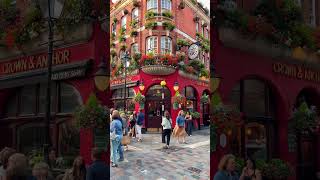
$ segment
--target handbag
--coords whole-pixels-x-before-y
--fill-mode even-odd
[[[128,136],[123,136],[121,143],[122,145],[126,145],[130,144],[131,140],[130,142],[130,137]]]
[[[110,138],[111,140],[115,140],[116,139],[116,135],[114,130],[111,134],[110,132]]]

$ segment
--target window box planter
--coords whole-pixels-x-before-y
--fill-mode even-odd
[[[155,28],[155,26],[156,28],[158,24],[156,23],[158,22],[151,21],[153,22],[148,22],[145,24],[145,28],[150,30],[151,28],[151,30]]]
[[[139,36],[138,35],[138,31],[134,30],[130,32],[130,36],[133,37]]]
[[[219,38],[225,46],[239,49],[244,51],[251,52],[256,52],[259,54],[265,55],[265,56],[274,58],[281,57],[291,57],[292,53],[292,50],[288,48],[284,47],[282,47],[269,43],[264,40],[260,38],[252,39],[254,40],[244,37],[241,33],[234,30],[230,28],[222,27],[220,28],[219,29]],[[247,44],[244,47],[243,44]]]
[[[179,72],[179,76],[180,75],[187,78],[195,80],[199,80],[198,76],[194,75],[190,73],[187,73],[181,70],[179,70],[178,74]]]
[[[162,65],[145,65],[147,66],[142,66],[141,69],[144,73],[151,75],[168,75],[173,74],[176,70],[176,68],[172,66]]]

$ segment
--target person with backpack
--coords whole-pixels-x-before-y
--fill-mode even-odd
[[[142,141],[142,135],[141,131],[145,118],[145,116],[142,109],[140,109],[140,111],[138,115],[137,116],[137,122],[136,126],[138,139],[138,142]]]
[[[164,148],[167,149],[169,148],[170,140],[172,125],[172,120],[168,111],[166,110],[163,117],[162,116],[162,121],[161,125],[163,126],[162,139],[162,143],[166,143],[166,147],[165,145]],[[165,137],[167,137],[167,141],[165,141]]]

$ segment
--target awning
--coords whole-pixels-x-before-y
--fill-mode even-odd
[[[47,81],[47,68],[43,69],[42,69],[25,72],[17,73],[0,77],[0,89],[4,89],[22,86],[33,84],[42,83]],[[79,77],[84,77],[86,74],[87,70],[91,67],[92,63],[91,59],[87,60],[79,61],[77,62],[68,64],[53,66],[52,69],[52,80],[61,80],[74,78]]]

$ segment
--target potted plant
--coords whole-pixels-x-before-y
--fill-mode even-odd
[[[290,123],[290,128],[294,130],[297,133],[302,133],[305,131],[309,131],[313,132],[316,131],[319,126],[319,119],[318,119],[316,110],[315,106],[313,106],[309,108],[306,102],[303,102],[298,108],[298,109],[293,112],[292,120]]]
[[[178,62],[183,62],[185,60],[186,54],[183,52],[180,52],[176,53],[176,54]]]
[[[142,55],[140,55],[142,54],[137,52],[135,53],[134,53],[132,57],[135,61],[139,62],[139,60],[140,60]]]
[[[280,159],[271,159],[270,161],[264,164],[263,163],[261,168],[260,166],[262,172],[262,176],[269,179],[276,180],[283,180],[287,179],[291,174],[292,176],[292,170],[287,162],[284,161]]]
[[[138,35],[138,31],[137,30],[133,30],[130,32],[130,36],[133,37],[137,37]]]
[[[124,52],[127,48],[127,46],[125,45],[121,45],[120,50],[124,50]]]
[[[110,54],[113,58],[114,57],[117,55],[116,50],[112,49],[110,50]]]
[[[178,92],[180,91],[176,91],[175,95],[172,97],[173,109],[175,110],[179,109],[179,105],[183,104],[185,100],[185,98]]]
[[[169,11],[164,11],[163,13],[162,11],[162,16],[169,18],[172,18],[173,16],[171,12]]]
[[[157,13],[156,13],[152,11],[149,11],[145,14],[145,18],[148,19],[154,18],[156,15],[157,17]]]
[[[137,24],[138,26],[138,21],[136,20],[132,20],[131,25],[132,28],[136,28]]]
[[[200,99],[200,102],[204,104],[208,104],[209,102],[209,95],[205,94],[203,94]]]
[[[143,95],[139,92],[134,96],[133,101],[136,103],[138,103],[141,109],[144,109],[145,97],[144,95]]]
[[[166,30],[167,30],[171,31],[175,29],[175,25],[174,25],[170,22],[166,22],[168,21],[162,23],[162,24]]]
[[[157,22],[149,22],[145,24],[145,28],[150,30],[154,29],[157,25]]]
[[[187,40],[180,38],[178,38],[177,41],[177,45],[181,47],[189,46],[190,44]]]
[[[118,21],[118,20],[115,16],[113,19],[114,24],[115,23],[119,22]]]

